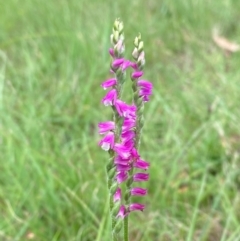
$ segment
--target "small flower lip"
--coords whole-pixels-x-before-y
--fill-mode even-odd
[[[114,145],[114,133],[110,131],[111,132],[109,132],[102,138],[103,139],[99,141],[99,147],[100,145],[102,149],[106,151],[110,151],[108,150],[113,149]]]
[[[113,89],[111,90],[106,94],[102,100],[102,103],[106,106],[112,105],[111,106],[115,104],[117,97],[117,93],[116,89]]]

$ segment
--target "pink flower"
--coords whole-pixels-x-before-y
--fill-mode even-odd
[[[143,101],[145,102],[149,101],[149,96],[152,95],[152,89],[153,87],[151,82],[144,80],[139,80],[137,83],[138,86],[140,87],[139,94],[140,97],[143,97]]]
[[[128,105],[124,102],[118,99],[117,99],[115,103],[115,106],[117,111],[119,115],[127,118],[134,118],[136,114],[136,106],[134,105]]]
[[[135,119],[131,118],[125,118],[123,123],[122,130],[123,132],[127,131],[131,129],[135,126]]]
[[[132,66],[132,62],[128,60],[125,60],[122,65],[122,71],[123,71]]]
[[[143,211],[145,207],[145,205],[137,203],[132,203],[131,205],[130,203],[129,209],[130,213],[132,211],[137,211],[140,210],[138,211]]]
[[[132,196],[145,196],[147,194],[147,190],[143,188],[137,187],[135,187],[130,190],[132,191],[130,191]]]
[[[121,164],[117,164],[116,167],[117,171],[122,172],[126,172],[130,170],[131,168],[131,166],[129,165]]]
[[[132,159],[136,160],[140,158],[140,156],[136,148],[133,148],[131,151],[131,155]]]
[[[110,132],[108,133],[104,136],[102,140],[100,140],[99,144],[103,150],[107,151],[111,149],[113,149],[114,145],[114,133],[112,132]]]
[[[103,134],[111,130],[114,130],[115,128],[115,123],[112,121],[107,121],[105,122],[101,122],[98,124],[99,130],[99,134]]]
[[[149,174],[147,173],[137,173],[133,175],[133,180],[136,182],[148,181],[149,177]]]
[[[128,159],[124,159],[118,155],[117,155],[114,160],[115,165],[116,164],[127,165],[129,164],[129,160]]]
[[[114,198],[114,202],[120,201],[121,200],[122,192],[121,194],[121,190],[122,189],[118,188],[114,195],[113,200]]]
[[[121,59],[117,59],[113,60],[112,66],[115,68],[120,67],[124,62],[125,61],[124,58],[119,58]]]
[[[149,168],[150,164],[147,162],[143,160],[139,159],[135,162],[133,163],[135,164],[133,164],[135,168],[146,170]]]
[[[118,215],[117,213],[117,217],[119,217],[123,219],[124,219],[125,215],[126,217],[126,212],[125,207],[126,206],[122,205],[119,210]]]
[[[121,134],[122,142],[124,143],[128,141],[133,139],[135,136],[135,132],[131,130],[127,130],[129,131],[126,131]]]
[[[120,172],[116,175],[116,179],[119,184],[125,181],[126,179],[127,181],[128,176],[126,172],[122,171]]]
[[[102,100],[102,102],[105,106],[114,105],[116,101],[117,95],[117,91],[114,89],[113,89],[109,91]]]
[[[144,80],[138,80],[137,84],[140,88],[141,86],[141,89],[147,89],[152,90],[152,88],[153,86],[151,82]]]
[[[109,50],[109,54],[113,57],[114,57],[114,51],[111,47]]]
[[[106,89],[113,86],[117,84],[117,79],[116,78],[112,78],[110,79],[109,79],[103,82],[101,85],[103,88],[104,89]]]
[[[133,72],[131,76],[132,76],[133,79],[137,79],[141,77],[143,75],[143,71],[136,71],[134,72]]]
[[[114,147],[114,150],[121,158],[126,159],[130,156],[130,152],[129,148],[128,148],[124,145],[122,144],[116,143]]]

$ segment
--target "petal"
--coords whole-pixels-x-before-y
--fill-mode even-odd
[[[147,189],[142,188],[138,187],[135,187],[131,189],[131,195],[134,196],[145,196],[147,193]]]
[[[135,120],[132,118],[125,118],[123,123],[122,130],[123,132],[127,131],[131,129],[135,126]]]
[[[113,57],[114,57],[114,51],[111,47],[109,50],[109,54]]]
[[[121,199],[122,193],[120,188],[118,188],[114,195],[113,200],[114,198],[114,202],[120,201]]]
[[[132,62],[128,60],[125,60],[122,65],[122,69],[123,71],[132,66]]]
[[[113,86],[117,84],[117,79],[116,78],[112,78],[110,79],[109,79],[103,82],[101,85],[103,88],[104,89],[106,89]]]
[[[102,102],[105,106],[114,105],[117,97],[117,91],[114,89],[113,89],[109,91],[102,100]]]
[[[137,203],[132,203],[133,204],[130,204],[129,209],[130,213],[132,211],[143,211],[145,207],[145,205]]]
[[[135,135],[135,132],[131,130],[127,130],[129,131],[126,131],[121,134],[122,142],[124,143],[132,139],[134,139]]]
[[[131,76],[132,76],[133,79],[135,79],[139,78],[143,75],[143,71],[136,71],[134,72],[133,72]]]
[[[100,122],[98,125],[99,130],[99,134],[105,134],[103,133],[107,132],[111,130],[114,130],[115,128],[115,123],[112,121],[107,121],[105,122]]]
[[[150,164],[147,162],[143,160],[139,159],[135,162],[134,162],[133,166],[136,168],[146,170],[149,168]]]
[[[114,147],[114,151],[117,152],[118,155],[124,159],[128,158],[129,156],[130,158],[130,152],[129,147],[128,149],[125,145],[117,143],[116,143]]]
[[[126,210],[124,205],[122,205],[119,210],[119,214],[118,212],[117,217],[119,217],[123,219],[126,215],[127,215]]]
[[[114,144],[114,133],[112,132],[107,133],[105,136],[104,136],[102,140],[100,140],[99,144],[103,150],[107,151],[113,148]]]
[[[136,182],[148,181],[149,177],[149,174],[147,173],[137,173],[133,175],[133,180]]]
[[[124,62],[124,58],[119,58],[121,59],[115,59],[112,64],[112,66],[116,68],[117,67],[121,66]]]
[[[126,172],[120,172],[116,175],[116,179],[119,184],[125,181],[126,179],[127,181],[128,176]]]

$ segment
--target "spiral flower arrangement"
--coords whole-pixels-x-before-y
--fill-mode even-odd
[[[112,59],[111,62],[110,72],[112,73],[113,77],[104,81],[101,85],[104,90],[109,90],[101,101],[106,106],[112,106],[113,119],[98,124],[100,134],[105,136],[100,140],[99,145],[103,150],[108,152],[110,157],[106,167],[108,183],[109,197],[109,206],[112,223],[112,240],[115,241],[119,240],[119,235],[123,225],[124,229],[124,241],[128,241],[129,232],[128,229],[128,216],[133,211],[143,211],[146,205],[139,203],[134,203],[130,200],[132,196],[144,196],[148,193],[146,189],[134,185],[136,183],[148,181],[150,175],[146,172],[149,167],[149,163],[141,158],[139,151],[141,133],[144,122],[143,116],[144,104],[149,101],[153,88],[152,83],[146,80],[142,79],[145,60],[144,45],[140,35],[134,39],[134,48],[132,53],[133,61],[128,60],[124,56],[125,48],[124,41],[123,24],[118,18],[114,23],[111,38],[112,47],[108,50]],[[128,104],[122,100],[122,92],[126,76],[127,69],[131,69],[132,93],[132,103]]]

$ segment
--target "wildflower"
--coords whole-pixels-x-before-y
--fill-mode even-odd
[[[117,171],[122,172],[126,172],[130,170],[131,168],[131,166],[127,164],[117,164],[116,167]]]
[[[117,216],[118,217],[122,218],[122,219],[126,216],[126,212],[125,207],[126,206],[122,205],[119,210],[119,212]]]
[[[99,130],[99,134],[103,134],[111,130],[114,130],[115,128],[115,123],[112,121],[107,121],[105,122],[101,122],[98,124]]]
[[[119,58],[121,59],[115,59],[112,64],[113,69],[114,68],[119,67],[124,63],[124,58]]]
[[[118,155],[117,155],[114,160],[114,163],[117,164],[128,165],[129,161],[128,159],[124,159]]]
[[[114,133],[112,132],[108,132],[104,137],[99,143],[99,144],[103,150],[107,151],[111,149],[113,149],[114,145]]]
[[[130,191],[132,196],[145,196],[147,194],[147,190],[143,188],[137,187],[135,187],[130,190],[132,191]]]
[[[136,168],[146,170],[149,168],[150,164],[147,162],[143,160],[139,159],[135,162],[134,162],[133,166]]]
[[[122,65],[122,69],[123,71],[132,66],[132,62],[128,60],[125,60]]]
[[[122,126],[122,130],[123,132],[127,131],[131,129],[135,126],[135,119],[131,118],[125,118]]]
[[[140,78],[143,74],[143,71],[136,71],[132,73],[131,77],[134,79]]]
[[[109,54],[113,57],[114,57],[114,51],[111,47],[109,50]]]
[[[121,189],[119,188],[117,188],[117,190],[114,195],[114,202],[120,201],[121,200],[122,192],[121,194]]]
[[[124,143],[125,143],[130,140],[132,140],[135,136],[135,132],[132,130],[127,130],[129,131],[122,132],[121,136],[123,144]]]
[[[116,179],[119,184],[125,181],[126,179],[127,181],[128,176],[126,172],[122,171],[120,172],[116,175]]]
[[[130,151],[128,147],[123,144],[116,143],[114,146],[114,150],[118,155],[124,159],[128,158],[130,155]]]
[[[106,89],[113,86],[117,84],[117,79],[116,78],[112,78],[110,79],[109,79],[103,82],[101,85],[103,88],[104,89]]]
[[[133,175],[133,180],[136,182],[148,181],[149,177],[149,174],[147,173],[137,173]]]
[[[98,123],[99,133],[106,135],[99,141],[99,145],[104,151],[109,151],[110,159],[106,166],[108,179],[109,201],[110,212],[112,221],[112,230],[113,240],[119,240],[118,234],[121,229],[124,218],[124,240],[128,240],[128,216],[131,211],[144,211],[145,204],[135,203],[131,203],[131,196],[145,196],[147,193],[147,189],[139,187],[132,187],[133,182],[141,182],[148,181],[149,177],[149,173],[139,172],[135,173],[134,168],[142,170],[147,170],[151,164],[141,159],[139,152],[140,136],[143,125],[143,110],[144,102],[147,102],[152,94],[152,83],[146,80],[139,80],[144,74],[143,69],[145,62],[145,54],[143,50],[143,42],[140,37],[135,38],[134,44],[135,46],[132,54],[134,62],[124,58],[125,45],[124,44],[123,23],[117,19],[114,24],[111,39],[112,45],[108,52],[112,58],[110,71],[114,76],[104,81],[101,85],[104,90],[111,88],[102,99],[102,103],[106,106],[112,106],[113,114],[113,120]],[[133,71],[131,75],[133,94],[133,104],[128,104],[121,99],[122,92],[122,87],[125,81],[126,70],[131,67]],[[121,187],[123,182],[126,182],[124,199],[122,201],[122,191]]]
[[[124,102],[118,99],[117,101],[116,99],[115,106],[117,111],[120,116],[123,117],[131,118],[135,116],[136,108],[134,105],[128,105]]]
[[[109,91],[102,100],[102,102],[105,106],[114,105],[116,101],[117,96],[117,92],[116,89],[113,89]]]
[[[132,211],[137,211],[140,210],[138,211],[143,211],[145,207],[145,205],[137,203],[132,203],[131,205],[130,203],[129,209],[130,213]]]

